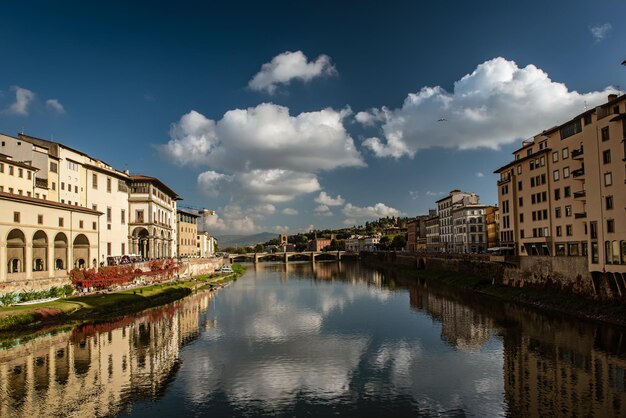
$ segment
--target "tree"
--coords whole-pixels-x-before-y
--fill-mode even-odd
[[[254,248],[254,252],[256,253],[260,252],[264,252],[264,246],[261,244],[256,244]]]
[[[390,241],[390,239],[388,236],[384,236],[380,239],[379,243],[379,247],[384,250],[384,249],[388,249]]]
[[[391,243],[391,247],[395,249],[399,249],[404,248],[406,244],[406,240],[404,236],[402,235],[396,235],[393,239]]]

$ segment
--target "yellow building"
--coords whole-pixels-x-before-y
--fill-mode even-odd
[[[519,256],[541,256],[583,258],[590,272],[626,273],[626,186],[625,182],[626,134],[626,96],[609,95],[607,103],[580,114],[563,124],[546,130],[522,143],[522,147],[514,152],[514,160],[495,171],[501,176],[498,185],[501,245],[511,247]]]
[[[198,255],[198,221],[199,215],[186,210],[178,209],[177,212],[177,228],[178,250],[178,256],[194,256]]]

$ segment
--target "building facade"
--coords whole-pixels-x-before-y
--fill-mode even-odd
[[[132,175],[130,179],[130,185],[129,206],[130,218],[128,234],[128,243],[132,253],[139,255],[144,258],[154,258],[173,257],[177,256],[177,234],[176,221],[177,201],[182,199],[175,192],[157,178],[143,175]]]
[[[609,95],[607,103],[578,115],[566,123],[547,130],[522,143],[522,147],[514,152],[514,160],[495,171],[500,177],[498,184],[501,244],[514,248],[515,253],[521,256],[543,255],[547,256],[586,257],[590,272],[626,272],[626,187],[625,183],[626,135],[626,96]]]
[[[201,215],[182,209],[177,209],[177,246],[178,256],[181,257],[196,256],[198,252],[198,219]]]
[[[466,198],[465,204],[478,204],[479,200],[477,194],[465,192],[456,189],[451,191],[448,195],[437,201],[437,207],[439,226],[439,243],[440,251],[447,252],[453,252],[455,247],[454,239],[453,208],[456,206]]]
[[[430,252],[440,252],[441,250],[440,244],[439,221],[439,217],[436,213],[432,213],[425,221],[426,235],[426,250]]]
[[[199,232],[197,238],[197,255],[202,258],[214,257],[217,247],[217,239],[209,234],[208,232]]]

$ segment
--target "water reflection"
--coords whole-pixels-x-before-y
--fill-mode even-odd
[[[139,315],[104,324],[86,325],[73,330],[35,339],[11,349],[0,351],[0,417],[98,416],[115,416],[134,399],[160,397],[179,369],[179,348],[198,337],[200,313],[208,308],[211,294],[202,294],[190,298],[185,301]]]
[[[626,416],[626,336],[621,329],[539,313],[530,309],[440,288],[412,278],[342,262],[253,265],[245,277],[216,295],[205,294],[135,317],[40,338],[0,352],[0,416],[50,416],[253,415],[375,415],[388,414],[427,416]]]

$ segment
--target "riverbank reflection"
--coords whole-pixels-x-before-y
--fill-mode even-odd
[[[425,416],[626,416],[626,335],[623,329],[539,312],[529,308],[439,287],[420,279],[386,271],[367,268],[356,262],[268,263],[251,266],[245,276],[223,291],[194,295],[178,303],[109,323],[91,325],[34,339],[0,351],[0,416],[33,417],[41,416],[276,415],[340,415],[379,416],[383,414]]]

